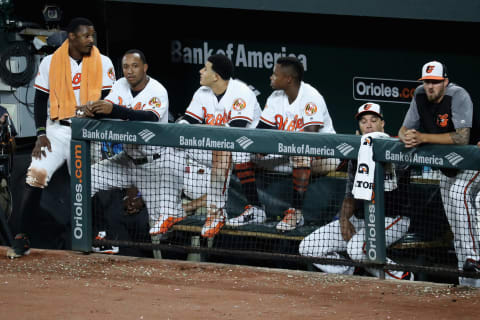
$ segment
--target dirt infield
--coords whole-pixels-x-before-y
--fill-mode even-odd
[[[349,319],[477,319],[480,311],[480,290],[471,288],[421,282],[377,280],[373,278],[329,275],[322,273],[271,269],[221,264],[197,263],[182,261],[146,259],[95,254],[87,255],[65,251],[33,250],[29,256],[12,261],[5,257],[6,247],[0,247],[0,319],[7,319],[170,319]]]

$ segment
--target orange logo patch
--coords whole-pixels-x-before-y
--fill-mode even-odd
[[[317,106],[313,103],[309,102],[311,103],[307,103],[305,107],[305,114],[309,116],[310,116],[314,115],[317,111]]]
[[[434,68],[435,70],[435,66],[433,65],[429,65],[428,67],[427,65],[426,72],[426,73],[430,73],[433,72]]]
[[[161,100],[159,98],[155,97],[153,98],[149,101],[149,105],[155,107],[159,107],[157,108],[161,107]]]
[[[113,81],[115,81],[115,73],[113,69],[114,68],[110,68],[107,73],[108,77]]]
[[[239,98],[234,101],[233,106],[232,106],[235,111],[239,111],[243,110],[246,106],[246,102],[243,99]]]
[[[443,114],[445,115],[437,115],[437,124],[438,126],[443,128],[447,126],[448,124],[448,114]]]
[[[372,106],[372,104],[366,104],[364,107],[364,111],[365,111],[369,110]]]

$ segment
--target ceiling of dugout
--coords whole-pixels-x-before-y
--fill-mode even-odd
[[[387,18],[415,19],[426,20],[450,21],[467,22],[480,22],[480,2],[477,0],[462,0],[458,1],[444,0],[405,0],[401,1],[369,0],[356,1],[346,0],[327,1],[309,0],[299,0],[295,1],[281,0],[204,0],[200,1],[196,0],[107,0],[107,2],[119,2],[142,3],[189,6],[223,8],[267,11],[290,12],[339,15],[361,16]]]

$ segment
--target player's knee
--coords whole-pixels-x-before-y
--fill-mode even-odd
[[[292,156],[291,159],[291,163],[293,168],[310,168],[312,159],[310,157],[298,156]]]
[[[350,258],[355,261],[360,261],[364,260],[365,256],[363,249],[363,242],[361,242],[355,241],[355,238],[353,238],[348,242],[347,249],[347,253]]]
[[[43,169],[29,168],[26,177],[26,183],[31,186],[33,187],[40,188],[45,188],[47,185],[47,173],[45,169]]]

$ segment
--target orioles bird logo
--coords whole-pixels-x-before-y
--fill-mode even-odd
[[[437,124],[438,126],[443,128],[447,126],[448,124],[448,114],[445,114],[441,115],[437,115]]]
[[[246,106],[246,102],[243,99],[239,98],[234,101],[233,106],[232,106],[235,111],[239,111],[243,110]]]
[[[430,73],[433,72],[434,68],[435,70],[435,66],[433,65],[429,65],[428,67],[427,65],[426,72],[426,73]]]
[[[314,115],[317,111],[317,107],[314,103],[310,102],[305,105],[305,114],[309,116],[310,116]]]
[[[161,100],[159,98],[155,97],[154,97],[149,101],[149,105],[156,107],[161,107]]]
[[[366,104],[364,107],[364,111],[365,111],[369,110],[372,106],[372,104]]]
[[[369,168],[367,164],[363,163],[361,163],[360,165],[359,163],[358,169],[358,173],[369,174]]]
[[[369,137],[366,137],[363,143],[363,145],[371,146],[372,144],[372,139],[369,135]]]
[[[115,81],[115,73],[113,69],[114,68],[110,68],[107,73],[108,77],[113,81]]]

